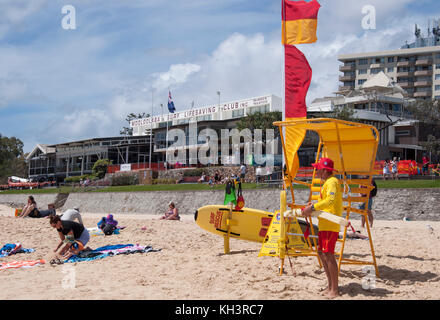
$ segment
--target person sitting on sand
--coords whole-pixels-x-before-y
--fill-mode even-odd
[[[33,196],[29,196],[27,201],[27,205],[24,206],[21,213],[18,217],[22,217],[23,218],[29,216],[34,217],[38,216],[39,212],[38,207],[37,209],[37,204]]]
[[[62,221],[71,221],[75,222],[75,219],[77,219],[80,224],[83,225],[83,221],[79,211],[79,208],[72,208],[74,209],[69,209],[63,212],[61,216],[60,216]]]
[[[373,227],[373,224],[374,218],[372,213],[373,199],[377,194],[377,185],[374,179],[372,179],[372,186],[374,187],[370,192],[368,201],[367,214],[368,219],[370,227]],[[361,217],[361,227],[365,229],[365,223],[366,223],[364,214]],[[359,206],[359,209],[364,210],[366,209],[366,205],[367,204],[363,203]],[[366,197],[366,194],[361,194],[362,197]]]
[[[198,183],[204,183],[206,179],[206,175],[204,174],[203,173],[201,177],[198,181]]]
[[[49,205],[48,203],[48,209],[46,210],[34,210],[33,215],[32,213],[29,215],[27,216],[34,218],[41,218],[48,217],[52,215],[56,215],[55,205],[54,203],[50,203]]]
[[[165,215],[161,217],[161,220],[180,220],[180,217],[178,213],[178,209],[176,208],[174,203],[172,201],[169,205],[169,211],[165,213]]]
[[[217,170],[214,175],[214,182],[215,184],[219,183],[220,179],[220,174],[218,170]]]
[[[86,245],[90,239],[90,235],[86,228],[81,224],[75,222],[69,221],[62,221],[60,217],[56,215],[50,217],[50,225],[58,231],[61,241],[57,247],[54,251],[59,259],[67,260],[73,255],[77,255],[79,252],[84,250]],[[66,243],[66,245],[58,252],[61,246]]]

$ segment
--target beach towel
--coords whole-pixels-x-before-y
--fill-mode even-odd
[[[15,243],[13,244],[5,244],[0,250],[0,258],[8,256],[19,253],[30,253],[36,251],[33,249],[26,249],[21,247],[23,246],[19,243]]]
[[[93,227],[95,228],[87,228],[87,229],[89,232],[90,236],[101,236],[105,235],[103,231],[103,230],[98,227]],[[119,234],[122,228],[118,228],[113,231],[113,234]]]
[[[46,263],[45,262],[45,261],[41,259],[41,260],[21,261],[16,261],[8,262],[0,264],[0,271],[3,270],[13,268],[27,268],[42,264]]]
[[[72,256],[67,260],[65,262],[69,263],[87,261],[92,261],[116,255],[123,254],[145,253],[150,252],[157,252],[162,249],[154,249],[150,246],[142,246],[130,244],[125,245],[121,244],[119,245],[113,245],[105,246],[92,250],[88,250],[82,251],[77,255]]]

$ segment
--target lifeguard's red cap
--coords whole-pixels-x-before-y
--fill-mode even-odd
[[[334,167],[334,163],[331,159],[327,158],[322,158],[317,162],[319,163],[313,163],[312,166],[318,170],[323,169],[330,171],[335,171]]]

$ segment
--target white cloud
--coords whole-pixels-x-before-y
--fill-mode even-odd
[[[28,90],[28,84],[22,81],[16,79],[10,80],[0,79],[0,108],[7,106],[9,102],[14,100],[19,99],[26,95]]]
[[[153,84],[153,88],[160,91],[174,85],[179,85],[185,83],[191,75],[200,71],[201,67],[196,64],[186,63],[188,64],[183,64],[171,65],[168,71],[166,72],[153,75],[156,79]]]
[[[47,0],[34,0],[30,1],[26,0],[2,0],[0,3],[0,39],[8,33],[12,28],[17,29],[23,28],[23,24],[27,18],[36,12],[44,6],[47,2]]]
[[[149,43],[137,52],[128,44],[125,51],[123,39],[127,36],[123,27],[108,32],[102,28],[114,20],[97,15],[96,20],[85,23],[73,33],[67,33],[61,29],[53,41],[43,37],[34,39],[32,45],[20,47],[10,44],[0,45],[0,107],[11,101],[19,102],[31,100],[27,97],[39,97],[37,105],[50,101],[45,121],[40,121],[40,131],[41,143],[59,142],[99,136],[118,135],[121,127],[127,125],[124,118],[130,113],[150,113],[153,106],[154,114],[161,114],[160,104],[164,104],[165,112],[169,86],[177,109],[182,110],[189,108],[193,100],[196,107],[218,103],[217,91],[221,91],[221,98],[223,102],[267,94],[275,94],[283,98],[283,49],[281,45],[280,30],[276,29],[262,34],[255,21],[264,17],[262,13],[252,12],[242,20],[238,19],[238,13],[226,11],[210,16],[205,13],[215,13],[219,4],[200,0],[180,1],[176,6],[185,9],[190,8],[191,18],[199,18],[219,26],[233,16],[231,24],[235,26],[247,24],[253,28],[241,33],[232,33],[207,54],[196,53],[190,56],[192,47],[184,47],[172,52],[165,48],[169,43]],[[412,37],[414,23],[424,24],[426,18],[407,10],[407,4],[417,3],[415,0],[319,0],[322,6],[319,16],[317,44],[297,46],[306,56],[313,70],[313,78],[307,101],[331,94],[338,88],[339,67],[338,54],[397,49]],[[48,0],[0,0],[0,37],[15,28],[25,25],[26,19],[46,4]],[[117,15],[123,5],[118,2],[87,0],[80,2],[88,9],[77,11],[79,22],[86,16],[92,17],[98,7],[102,5],[111,14]],[[366,31],[361,28],[362,7],[367,4],[375,6],[377,15],[377,30]],[[130,4],[131,8],[163,8],[159,1],[137,0]],[[236,0],[229,0],[221,5],[222,9],[236,5]],[[181,19],[189,26],[194,21],[185,17]],[[160,67],[152,62],[153,58],[161,61]],[[153,17],[164,22],[162,14]],[[202,12],[197,11],[198,5],[204,5]],[[153,102],[151,94],[152,87],[154,91]],[[280,26],[282,17],[277,16]],[[427,1],[418,0],[419,5]],[[178,60],[185,53],[185,57]]]
[[[114,129],[114,123],[112,118],[106,110],[98,109],[91,109],[87,110],[76,110],[57,119],[52,120],[49,127],[44,129],[48,131],[43,135],[48,136],[55,135],[62,141],[71,141],[83,139],[87,139],[98,136],[98,137],[105,136]]]

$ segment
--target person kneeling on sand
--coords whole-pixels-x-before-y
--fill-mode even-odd
[[[72,208],[74,209],[69,209],[63,212],[61,216],[60,216],[62,221],[71,221],[75,222],[75,219],[77,219],[80,224],[83,225],[83,221],[79,211],[79,208]]]
[[[161,217],[161,220],[180,220],[180,217],[178,213],[178,209],[176,208],[174,203],[172,202],[171,201],[169,205],[169,209],[165,214],[165,215]]]
[[[62,221],[60,217],[56,215],[50,217],[50,224],[53,228],[57,229],[59,236],[61,240],[57,247],[54,251],[58,259],[68,260],[72,255],[77,255],[79,252],[84,250],[86,245],[90,239],[90,235],[86,228],[81,224],[75,222],[69,221]],[[58,253],[58,251],[63,244],[65,245]]]
[[[334,164],[332,160],[327,158],[321,158],[319,162],[311,165],[316,168],[318,177],[325,181],[323,186],[317,203],[308,205],[303,212],[303,216],[310,217],[313,211],[325,211],[338,216],[342,216],[343,206],[342,192],[339,180],[333,176]],[[338,275],[338,266],[334,254],[335,246],[339,235],[340,225],[334,223],[324,219],[319,219],[318,231],[318,254],[323,264],[328,281],[328,288],[324,291],[330,299],[339,296]]]

